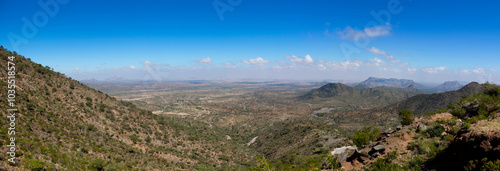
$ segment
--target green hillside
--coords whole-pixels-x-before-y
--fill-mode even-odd
[[[90,88],[81,83],[55,71],[50,67],[37,64],[29,59],[0,47],[0,63],[7,64],[10,56],[16,57],[12,61],[16,67],[16,107],[17,111],[15,125],[15,163],[8,161],[5,155],[0,158],[1,162],[0,166],[10,170],[17,168],[23,170],[131,170],[139,169],[152,170],[192,169],[198,167],[247,167],[252,166],[258,153],[240,144],[226,140],[226,135],[232,134],[216,127],[210,127],[205,123],[189,120],[170,118],[154,115],[149,111],[139,109],[131,103],[120,101],[101,92]],[[7,99],[2,97],[0,103],[2,115],[0,137],[0,150],[4,155],[9,150],[6,145],[9,144],[7,109],[10,108]],[[0,70],[0,84],[2,96],[4,97],[8,87],[7,68],[5,64]]]

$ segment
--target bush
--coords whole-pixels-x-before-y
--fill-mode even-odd
[[[104,169],[104,168],[106,164],[107,163],[103,160],[99,158],[92,160],[90,164],[90,167],[95,169],[99,171],[105,170]]]
[[[409,125],[413,122],[414,118],[414,113],[413,115],[412,111],[403,109],[399,111],[399,115],[401,118],[402,119],[401,122],[402,125]]]
[[[376,127],[372,129],[371,127],[364,127],[364,129],[355,132],[355,133],[352,139],[355,144],[357,147],[361,147],[367,144],[371,141],[374,141],[378,139],[381,131],[377,128]]]
[[[450,112],[453,116],[455,116],[459,118],[463,118],[463,117],[466,112],[466,111],[465,109],[461,107],[458,107],[454,109]]]
[[[431,127],[432,128],[427,129],[428,134],[429,132],[430,137],[434,137],[441,136],[441,135],[445,130],[445,128],[443,126],[439,125],[435,125]]]

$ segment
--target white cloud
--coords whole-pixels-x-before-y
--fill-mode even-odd
[[[79,71],[79,68],[75,67],[74,70],[75,71]]]
[[[314,61],[310,55],[306,55],[304,61],[307,63],[313,63]]]
[[[303,58],[292,55],[288,56],[283,57],[288,60],[292,63],[312,63],[314,62],[313,58],[309,55],[307,55]]]
[[[448,67],[446,66],[444,67],[439,67],[427,68],[423,68],[422,71],[424,71],[424,72],[432,74],[437,73],[441,71],[449,70],[448,69]]]
[[[386,56],[387,54],[386,52],[380,49],[374,47],[367,49],[367,50],[375,55],[377,55]]]
[[[383,65],[386,63],[384,61],[378,58],[376,58],[368,60],[371,62],[369,63],[370,65],[379,66]]]
[[[478,69],[474,69],[472,72],[476,74],[485,74],[485,70],[481,68],[476,68]]]
[[[366,36],[367,37],[375,38],[376,37],[389,35],[390,34],[391,26],[388,22],[385,26],[383,25],[376,26],[370,27],[365,27],[364,30],[356,30],[348,26],[342,31],[337,32],[339,36],[343,39],[354,39],[352,40],[357,41],[361,38]]]
[[[492,68],[488,69],[493,72],[496,72],[497,70]]]
[[[358,60],[346,61],[339,61],[341,62],[334,61],[328,62],[320,60],[319,63],[323,64],[325,66],[333,68],[333,69],[346,71],[347,70],[354,70],[360,67],[363,63],[363,62]]]
[[[269,61],[268,60],[264,60],[264,59],[260,57],[256,57],[255,59],[243,60],[242,59],[242,63],[252,65],[263,65],[269,63]]]
[[[417,69],[415,68],[407,68],[407,71],[412,73],[417,71]]]
[[[205,57],[207,58],[199,59],[194,60],[198,63],[212,63],[212,59],[211,61],[210,57]]]
[[[132,66],[129,66],[130,69],[136,69],[136,66],[130,65]]]

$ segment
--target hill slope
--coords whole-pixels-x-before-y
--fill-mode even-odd
[[[5,155],[8,150],[6,145],[10,143],[6,125],[10,124],[7,117],[8,101],[4,98],[0,99],[1,112],[4,117],[0,121],[2,128],[0,132],[0,151],[2,155],[0,159],[0,167],[9,170],[17,169],[26,170],[41,170],[45,169],[70,170],[128,170],[136,168],[141,168],[149,170],[160,170],[185,169],[197,167],[250,166],[255,160],[256,152],[238,143],[226,140],[225,135],[233,135],[215,127],[210,127],[205,123],[153,115],[151,112],[139,109],[130,103],[117,100],[99,91],[90,88],[47,67],[34,63],[29,59],[0,47],[0,63],[5,64],[10,61],[9,56],[16,56],[12,61],[16,64],[16,107],[18,111],[16,115],[15,127],[16,131],[14,142],[17,148],[14,163],[8,161]],[[0,68],[0,84],[2,96],[7,92],[7,66]]]

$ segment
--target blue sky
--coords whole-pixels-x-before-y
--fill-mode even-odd
[[[0,1],[0,44],[33,60],[79,80],[95,78],[101,80],[119,77],[130,79],[282,79],[305,80],[338,80],[359,81],[371,76],[405,78],[435,83],[451,80],[500,82],[499,70],[500,56],[500,14],[497,1],[459,1],[387,0],[366,1],[352,0],[281,1],[273,0],[199,0],[165,1],[154,0],[138,1],[52,0],[31,1],[23,0]]]

